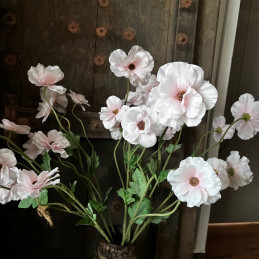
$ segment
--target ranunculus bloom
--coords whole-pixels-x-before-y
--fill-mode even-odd
[[[129,107],[129,106],[123,104],[122,100],[115,96],[110,96],[106,101],[107,107],[102,107],[101,110],[100,115],[100,119],[106,129],[110,129],[114,127],[118,122],[121,122],[121,120],[125,113]]]
[[[7,130],[20,134],[29,134],[31,128],[29,126],[25,125],[18,125],[13,122],[10,121],[6,119],[2,119],[2,123],[4,124],[0,124],[0,128],[2,128],[6,130]]]
[[[13,192],[17,194],[23,199],[27,198],[29,196],[33,198],[36,198],[40,196],[40,190],[45,187],[51,185],[55,185],[59,183],[60,183],[60,179],[57,177],[61,176],[56,172],[60,171],[56,168],[51,171],[45,171],[41,172],[38,176],[34,171],[22,170],[18,175],[17,182],[18,184],[13,187]]]
[[[231,139],[233,136],[235,131],[235,127],[233,126],[228,130],[226,134],[225,134],[226,130],[229,126],[229,124],[225,124],[226,122],[226,120],[224,116],[213,117],[213,127],[216,131],[214,133],[214,138],[217,143],[225,133],[223,140],[224,139]]]
[[[216,174],[219,178],[221,182],[222,186],[221,185],[221,190],[222,190],[226,189],[229,185],[230,183],[227,171],[227,164],[224,160],[213,157],[214,158],[209,158],[207,161],[212,167]]]
[[[169,128],[167,129],[165,134],[163,138],[163,140],[169,140],[173,138],[176,132],[176,130],[171,127],[167,127]]]
[[[151,74],[151,72],[154,66],[154,62],[152,57],[149,52],[145,51],[142,47],[138,46],[133,46],[127,55],[123,50],[119,49],[112,52],[109,58],[110,66],[111,71],[118,77],[125,77],[129,79],[132,85],[136,86],[136,87],[147,83]]]
[[[154,146],[157,140],[157,136],[161,135],[163,131],[163,126],[159,124],[157,114],[154,110],[143,105],[138,107],[133,107],[128,110],[126,114],[123,118],[121,123],[123,130],[123,136],[129,143],[134,144],[140,144],[144,147],[148,148]]]
[[[48,132],[47,136],[41,131],[36,132],[32,138],[32,144],[34,144],[44,153],[45,151],[49,152],[51,149],[54,153],[58,153],[60,154],[62,158],[66,158],[69,156],[68,155],[64,149],[70,146],[70,142],[63,136],[63,133],[56,130],[52,130]]]
[[[27,150],[23,152],[30,158],[34,160],[39,154],[42,154],[43,150],[44,149],[40,149],[34,144],[32,142],[34,135],[34,133],[30,133],[29,136],[29,141],[23,144],[23,148],[24,148]]]
[[[31,67],[29,71],[28,72],[28,78],[31,83],[36,85],[37,86],[45,86],[49,88],[49,89],[59,93],[59,94],[63,94],[66,92],[66,88],[62,86],[56,85],[55,84],[64,78],[64,73],[60,70],[59,66],[49,66],[45,68],[42,64],[39,64],[35,67]]]
[[[230,182],[229,186],[235,189],[236,190],[240,187],[244,186],[252,182],[253,176],[253,174],[248,164],[249,163],[249,159],[248,158],[244,156],[240,159],[240,156],[238,151],[231,151],[229,156],[226,161],[227,163],[227,171],[229,176]]]
[[[14,154],[12,150],[5,148],[1,149],[0,150],[0,185],[2,185],[4,186],[9,183],[9,169],[13,167],[17,164],[17,161]]]
[[[80,104],[83,111],[85,111],[85,107],[83,105],[91,106],[87,103],[89,102],[85,99],[85,96],[81,94],[77,94],[74,92],[70,90],[70,93],[67,94],[70,96],[74,103],[79,104]]]
[[[188,207],[200,206],[202,204],[212,202],[217,194],[218,195],[221,188],[221,184],[220,180],[215,173],[213,169],[209,163],[205,161],[200,157],[189,157],[182,161],[181,162],[179,168],[176,170],[171,170],[168,175],[167,179],[172,186],[172,189],[177,197],[180,201],[187,202]]]
[[[157,80],[160,82],[159,85],[151,90],[149,98],[149,103],[159,114],[159,121],[165,126],[176,128],[184,124],[190,127],[197,126],[200,122],[205,113],[206,109],[208,110],[214,107],[218,96],[216,88],[208,82],[204,81],[204,72],[200,67],[182,62],[167,63],[158,70]]]
[[[235,126],[238,132],[238,136],[242,139],[247,140],[255,136],[259,130],[259,101],[254,101],[254,97],[250,94],[247,93],[240,96],[238,101],[233,104],[231,108],[231,110],[232,114],[235,119],[236,120],[240,118],[242,118],[242,120],[237,122]]]
[[[127,102],[126,104],[130,106],[132,105],[136,106],[144,104],[144,96],[143,94],[139,92],[135,92],[129,91]]]

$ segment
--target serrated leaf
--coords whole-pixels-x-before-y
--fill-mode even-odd
[[[134,151],[130,150],[124,154],[124,162],[129,165],[129,170],[133,170],[136,167],[137,161],[139,157],[139,155],[137,154],[132,154],[132,152]]]
[[[148,168],[152,175],[154,175],[157,171],[157,163],[154,159],[150,158],[150,160],[148,164],[147,165]]]
[[[77,222],[76,222],[75,226],[85,225],[94,226],[93,222],[89,217],[85,217],[87,218],[82,219]]]
[[[145,190],[146,186],[146,180],[145,178],[139,169],[137,168],[134,172],[132,176],[133,182],[130,182],[129,184],[131,188],[128,189],[128,190],[131,194],[135,194],[140,197],[141,197]]]
[[[160,183],[167,179],[167,176],[170,170],[171,169],[160,172],[160,174],[158,178],[158,183]]]
[[[43,156],[43,163],[41,165],[43,170],[47,171],[51,171],[50,161],[51,159],[48,152],[45,152]]]
[[[149,214],[150,213],[152,209],[150,200],[148,198],[144,198],[140,206],[139,210],[136,215],[137,216],[145,214]],[[133,205],[133,206],[128,208],[128,213],[131,218],[134,216],[136,209],[138,205],[139,201],[136,201]],[[136,224],[141,225],[144,221],[145,217],[140,217],[142,218],[138,218],[135,222]]]
[[[179,144],[175,145],[171,144],[168,144],[170,145],[166,148],[165,149],[169,154],[181,148],[181,145]]]
[[[158,224],[162,222],[165,222],[166,220],[167,219],[171,216],[169,215],[165,216],[159,216],[161,217],[158,216],[153,218],[151,222],[151,223],[155,224]],[[163,213],[168,213],[166,211]]]
[[[38,199],[39,199],[39,203],[42,205],[46,205],[48,202],[48,190],[47,189],[43,189],[40,193],[40,195]]]
[[[95,209],[98,213],[102,213],[103,211],[107,209],[107,206],[106,206],[99,202],[97,202],[90,200],[89,202],[91,205],[93,209]]]
[[[127,189],[121,188],[120,187],[119,191],[117,191],[118,196],[122,198],[125,204],[129,205],[131,203],[135,201],[135,198],[132,197],[132,193],[130,193]]]
[[[29,196],[27,198],[20,201],[18,205],[18,208],[29,208],[32,204],[34,200],[35,199]]]

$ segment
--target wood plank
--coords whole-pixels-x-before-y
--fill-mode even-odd
[[[243,223],[227,223],[209,224],[208,233],[207,245],[206,250],[206,258],[211,259],[215,258],[244,259],[242,258],[250,259],[254,259],[259,258],[259,222],[245,222]]]

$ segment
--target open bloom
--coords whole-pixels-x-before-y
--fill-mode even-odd
[[[129,79],[132,85],[136,86],[136,87],[147,83],[150,76],[151,76],[151,72],[154,66],[154,62],[152,57],[149,52],[145,51],[142,47],[138,46],[133,46],[127,55],[123,50],[119,49],[112,52],[109,58],[110,66],[111,71],[118,77],[125,77]]]
[[[209,158],[207,161],[212,167],[214,171],[219,178],[221,182],[221,190],[223,190],[227,188],[229,186],[230,182],[227,171],[227,164],[224,160],[213,157],[214,158]]]
[[[29,196],[33,198],[36,198],[40,196],[40,190],[45,187],[51,185],[55,185],[59,183],[60,183],[60,179],[57,177],[61,176],[56,172],[60,171],[56,168],[51,171],[45,171],[41,172],[38,176],[34,171],[22,170],[18,175],[17,182],[18,184],[13,187],[13,192],[17,195],[21,197],[21,199],[25,199]]]
[[[45,68],[42,64],[39,64],[35,67],[32,66],[28,72],[28,78],[31,83],[36,85],[37,86],[45,86],[49,88],[49,89],[59,93],[59,94],[63,94],[66,92],[66,88],[63,88],[65,87],[58,85],[54,85],[58,82],[64,78],[64,73],[60,70],[59,66],[49,66]]]
[[[254,101],[254,97],[250,94],[247,93],[240,96],[238,101],[233,104],[231,108],[231,110],[232,114],[235,119],[236,120],[240,118],[242,118],[242,120],[238,121],[235,125],[238,132],[238,136],[242,139],[247,140],[255,136],[256,134],[259,130],[259,101]]]
[[[221,184],[220,180],[215,173],[213,169],[209,163],[205,161],[200,157],[188,157],[180,163],[179,169],[175,170],[171,170],[168,175],[167,179],[172,186],[172,189],[180,201],[187,202],[188,207],[200,206],[202,204],[206,203],[213,202],[212,196],[214,199],[216,195],[218,195],[221,188]]]
[[[63,136],[63,133],[56,130],[52,130],[48,132],[47,136],[41,131],[36,132],[32,138],[32,144],[35,144],[41,151],[43,154],[46,150],[48,153],[51,149],[54,153],[58,153],[60,154],[62,158],[66,158],[69,156],[68,155],[64,149],[70,146],[70,142]]]
[[[135,92],[129,91],[127,102],[126,104],[130,106],[131,105],[137,106],[140,105],[144,104],[144,97],[143,93],[137,92]]]
[[[74,103],[79,104],[80,104],[83,111],[85,111],[85,107],[83,105],[91,106],[87,103],[89,102],[85,99],[85,96],[81,94],[77,94],[74,92],[70,90],[70,93],[67,94],[70,96]]]
[[[121,122],[121,120],[125,113],[129,107],[129,106],[123,104],[122,100],[115,96],[110,96],[106,101],[107,107],[102,107],[101,110],[100,115],[100,119],[106,129],[110,129],[114,127],[119,122]]]
[[[244,186],[252,182],[253,176],[253,174],[248,164],[249,163],[249,159],[248,158],[244,156],[241,159],[238,151],[231,151],[229,157],[227,157],[227,171],[229,176],[230,182],[229,186],[233,188],[236,190],[240,187]]]
[[[27,142],[23,144],[23,148],[27,149],[24,152],[28,157],[34,160],[38,155],[42,153],[43,150],[38,148],[37,145],[36,145],[33,143],[32,142],[34,135],[34,133],[31,133],[27,136],[29,136],[29,138],[28,142]]]
[[[216,131],[214,133],[214,140],[218,142],[224,134],[225,134],[224,139],[231,139],[233,136],[235,131],[235,127],[234,126],[229,129],[226,134],[225,133],[229,126],[228,124],[225,124],[226,120],[224,116],[213,117],[213,127]]]
[[[206,109],[208,110],[214,107],[218,96],[216,88],[208,82],[204,81],[204,72],[200,67],[182,62],[175,62],[166,64],[159,69],[157,77],[159,85],[151,90],[149,98],[149,103],[159,114],[159,121],[165,126],[176,128],[184,124],[190,127],[197,126],[200,122],[205,113]]]
[[[138,107],[133,107],[128,110],[126,114],[123,118],[121,123],[123,130],[123,136],[129,143],[134,144],[140,144],[144,147],[148,148],[154,146],[157,140],[157,136],[161,135],[163,131],[163,126],[159,124],[158,119],[157,113],[153,110],[143,105]]]
[[[2,123],[4,124],[0,124],[0,128],[2,128],[6,130],[7,130],[20,134],[29,134],[31,128],[29,126],[25,125],[18,125],[13,122],[10,121],[6,119],[2,119]]]

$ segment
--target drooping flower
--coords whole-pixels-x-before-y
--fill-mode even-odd
[[[213,169],[209,163],[205,161],[200,157],[189,157],[182,161],[181,162],[179,168],[176,170],[171,170],[168,175],[167,179],[172,186],[172,189],[177,197],[180,201],[187,202],[188,207],[200,206],[202,204],[212,202],[214,198],[210,198],[218,195],[221,188],[221,184],[220,180],[215,173]]]
[[[36,132],[32,138],[32,144],[35,144],[41,151],[42,149],[42,153],[52,151],[55,153],[59,153],[63,159],[68,157],[67,151],[66,153],[65,148],[69,147],[70,146],[70,142],[63,136],[63,133],[56,130],[52,130],[48,132],[47,136],[41,131]]]
[[[129,107],[129,106],[123,104],[122,100],[115,96],[110,96],[106,101],[107,107],[102,107],[101,110],[100,115],[100,119],[106,129],[110,129],[114,127],[119,121],[120,123],[122,118],[125,114],[125,113]]]
[[[49,88],[51,90],[60,93],[58,94],[63,94],[66,92],[66,88],[63,88],[65,87],[58,85],[54,85],[58,82],[64,78],[64,73],[60,70],[59,66],[49,66],[45,68],[42,64],[39,64],[35,67],[32,66],[28,72],[28,78],[31,83],[36,85],[37,86],[45,86]]]
[[[240,187],[244,186],[252,182],[253,176],[253,174],[248,163],[249,163],[249,159],[248,158],[244,156],[241,159],[238,151],[231,151],[229,156],[226,161],[227,163],[227,172],[229,176],[230,184],[228,185],[236,190]]]
[[[1,149],[0,150],[0,185],[2,185],[4,186],[9,183],[9,169],[15,167],[17,163],[14,153],[12,150],[5,148]]]
[[[87,103],[89,102],[85,99],[85,96],[81,94],[77,94],[74,92],[70,90],[70,93],[67,94],[70,96],[74,103],[79,104],[80,104],[83,111],[85,111],[85,107],[83,105],[91,106]]]
[[[60,181],[59,177],[61,176],[56,172],[60,171],[56,168],[51,171],[45,171],[41,172],[38,176],[34,171],[30,171],[23,169],[18,175],[17,182],[18,184],[13,187],[13,192],[21,197],[21,199],[24,199],[28,197],[36,198],[40,196],[40,190],[47,186],[51,185],[55,185],[61,182]]]
[[[250,94],[247,93],[240,96],[238,101],[233,104],[231,108],[231,112],[235,120],[241,118],[243,119],[237,122],[236,122],[235,126],[238,132],[238,136],[242,139],[247,140],[255,136],[259,130],[259,101],[254,101],[254,97]]]
[[[145,51],[142,47],[138,46],[133,46],[127,55],[123,50],[119,49],[112,52],[109,58],[110,66],[111,71],[118,77],[125,77],[129,79],[132,85],[136,86],[136,87],[147,83],[150,76],[151,76],[151,72],[154,66],[154,62],[152,57],[149,52]]]
[[[226,120],[224,116],[213,117],[213,127],[216,131],[214,133],[214,140],[218,142],[224,134],[225,134],[224,139],[231,139],[233,136],[235,132],[235,128],[234,126],[229,129],[226,134],[225,133],[229,125],[230,124],[225,124],[226,122]]]
[[[51,108],[50,105],[53,106],[53,100],[49,100],[49,103],[45,102],[43,102],[39,103],[39,105],[37,109],[39,112],[35,115],[36,119],[44,118],[42,120],[42,123],[44,123],[47,119],[51,112]]]
[[[182,62],[175,62],[166,64],[159,69],[157,77],[159,85],[151,90],[149,98],[149,103],[159,114],[159,119],[162,125],[177,128],[185,123],[189,127],[197,126],[200,122],[205,113],[206,109],[208,110],[214,107],[217,99],[217,89],[208,82],[204,81],[204,72],[200,67]]]
[[[123,130],[123,136],[129,143],[134,144],[139,144],[147,148],[154,146],[157,140],[157,136],[161,135],[163,131],[164,127],[158,122],[158,117],[156,112],[150,108],[143,105],[138,107],[133,107],[128,110],[126,114],[123,118],[121,123]]]
[[[4,124],[0,124],[0,128],[14,132],[18,134],[29,134],[31,128],[29,126],[25,125],[18,125],[13,122],[12,122],[7,119],[2,119],[2,123]]]
[[[23,148],[27,149],[24,152],[28,157],[34,160],[39,154],[42,154],[43,150],[44,149],[40,149],[33,143],[32,142],[34,135],[34,133],[31,133],[27,136],[29,136],[29,138],[28,142],[27,142],[23,144]]]
[[[207,161],[212,167],[214,171],[219,178],[221,182],[221,190],[223,190],[227,188],[229,186],[230,182],[227,171],[227,164],[224,160],[213,157],[214,158],[209,158]]]

